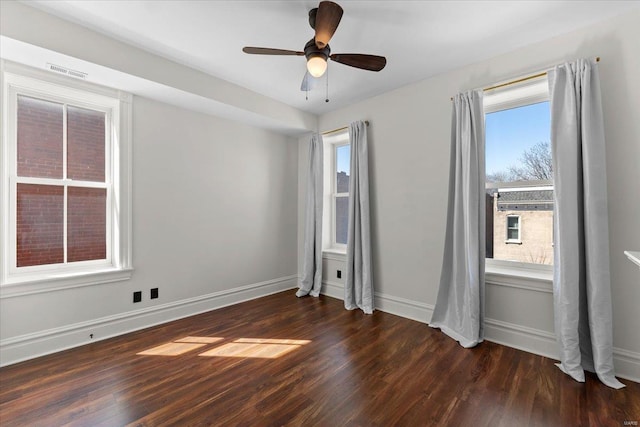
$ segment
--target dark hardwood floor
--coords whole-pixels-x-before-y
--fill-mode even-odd
[[[5,426],[210,426],[317,426],[625,426],[640,422],[640,384],[622,379],[627,387],[621,390],[609,389],[589,373],[585,384],[579,384],[560,372],[550,359],[488,342],[467,350],[428,325],[381,312],[367,316],[358,311],[345,311],[340,300],[324,297],[298,299],[289,291],[73,349],[0,369],[0,425]],[[174,356],[152,354],[182,351]]]

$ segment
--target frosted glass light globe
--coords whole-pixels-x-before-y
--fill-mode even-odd
[[[327,68],[327,61],[321,56],[314,56],[308,59],[307,65],[307,69],[310,74],[314,77],[321,77],[325,72]]]

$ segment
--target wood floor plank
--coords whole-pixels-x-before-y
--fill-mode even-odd
[[[345,311],[341,301],[330,298],[295,298],[292,292],[284,292],[73,349],[0,369],[0,426],[256,426],[419,426],[462,425],[485,426],[621,426],[626,422],[640,421],[640,384],[625,380],[623,390],[612,390],[601,383],[590,373],[584,384],[577,383],[559,371],[550,359],[488,342],[471,349],[462,349],[457,343],[427,325],[381,312],[368,316],[358,311]],[[216,356],[222,345],[242,349],[244,356],[282,355],[272,358]],[[173,356],[149,354],[159,347],[179,353]]]

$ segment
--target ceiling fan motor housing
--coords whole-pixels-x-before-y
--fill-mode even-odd
[[[330,53],[330,49],[329,45],[327,45],[321,49],[316,46],[315,39],[311,39],[304,47],[304,53],[307,60],[313,57],[319,56],[324,58],[325,62],[329,57]]]

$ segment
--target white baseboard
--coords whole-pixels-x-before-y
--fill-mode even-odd
[[[485,318],[485,340],[553,359],[559,360],[555,333],[489,318]],[[380,293],[375,293],[375,309],[392,314],[425,323],[429,322],[433,313],[433,305],[413,301]],[[616,376],[640,383],[640,353],[614,347],[613,353]],[[344,287],[342,283],[328,281],[324,281],[321,293],[328,296],[340,299],[344,299]]]
[[[557,341],[554,333],[524,326],[512,323],[489,318],[485,318],[485,340],[543,356],[558,360]]]
[[[0,340],[0,367],[94,342],[179,319],[287,290],[297,288],[298,275],[292,275],[182,300],[65,326]],[[92,333],[93,339],[89,338]]]
[[[523,326],[494,319],[485,318],[485,339],[489,341],[535,354],[547,357],[555,360],[559,360],[559,356],[557,342],[555,334],[551,332]],[[640,353],[638,353],[614,347],[613,350],[613,359],[616,376],[637,382],[640,382]]]
[[[619,377],[640,383],[640,353],[614,347],[613,352],[614,365],[616,374]]]
[[[423,303],[419,303],[406,299],[375,292],[374,297],[375,309],[381,311],[424,323],[426,323],[430,320],[433,309],[433,306]],[[321,292],[324,295],[343,300],[344,298],[344,287],[342,283],[330,281],[323,281]]]
[[[402,298],[375,292],[375,308],[385,312],[420,322],[425,323],[429,322],[433,313],[434,306],[429,304],[417,302]]]
[[[344,300],[344,285],[341,283],[329,281],[323,281],[321,288],[321,294],[342,300]]]

